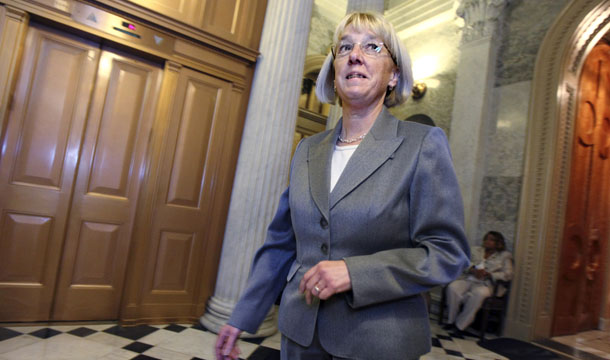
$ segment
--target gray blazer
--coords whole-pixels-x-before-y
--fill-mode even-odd
[[[307,138],[300,143],[293,157],[289,189],[282,194],[276,215],[269,227],[266,241],[256,254],[247,286],[228,323],[253,334],[284,287],[279,312],[279,328],[283,335],[305,347],[311,343],[316,325],[322,346],[334,356],[356,359],[412,359],[430,351],[430,334],[427,308],[422,293],[437,285],[449,283],[460,275],[469,262],[469,247],[463,231],[463,205],[446,138],[442,129],[396,119],[384,108],[370,131],[349,160],[333,191],[329,194],[331,157],[341,128],[341,122],[335,129]],[[298,285],[305,272],[321,260],[345,260],[351,278],[352,290],[309,305],[298,291]]]

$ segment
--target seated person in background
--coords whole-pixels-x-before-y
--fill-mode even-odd
[[[450,283],[446,290],[446,295],[448,310],[448,322],[443,329],[462,331],[468,327],[473,321],[477,312],[486,298],[493,294],[495,280],[511,281],[513,273],[513,263],[512,254],[505,249],[505,242],[502,234],[495,231],[490,231],[483,237],[483,246],[473,247],[471,253],[471,265],[460,278]],[[500,289],[498,295],[502,295],[507,289]],[[458,313],[459,307],[464,304],[462,311]]]

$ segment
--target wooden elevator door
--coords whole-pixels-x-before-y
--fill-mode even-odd
[[[117,319],[140,184],[143,178],[146,151],[160,85],[162,71],[158,66],[107,50],[100,50],[99,45],[74,36],[33,25],[28,31],[21,69],[1,145],[3,150],[0,154],[0,301],[0,321],[87,320]]]
[[[146,260],[139,312],[141,317],[152,318],[161,314],[166,318],[183,318],[203,313],[203,306],[197,310],[193,304],[204,304],[208,297],[212,295],[215,273],[213,244],[209,241],[215,219],[214,198],[224,193],[218,175],[226,172],[227,144],[235,144],[234,131],[230,130],[231,123],[227,109],[231,105],[230,83],[183,67],[178,78],[173,100],[173,106],[160,157],[157,186],[152,192],[154,198],[151,225],[140,233],[153,248]]]
[[[157,67],[103,50],[101,57],[75,183],[73,200],[68,223],[53,315],[54,320],[92,320],[117,319],[124,281],[139,190],[145,171],[145,157],[152,126],[156,99],[160,88],[161,70]]]
[[[610,44],[600,43],[595,47],[587,58],[581,76],[578,109],[573,146],[568,201],[560,261],[552,332],[553,336],[571,334],[586,330],[597,329],[602,305],[604,278],[610,217],[610,105]]]

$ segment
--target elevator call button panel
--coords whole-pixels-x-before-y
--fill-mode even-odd
[[[79,23],[118,37],[127,41],[157,50],[167,54],[172,54],[174,46],[174,39],[170,36],[145,25],[137,23],[92,6],[78,2],[74,2],[71,9],[71,16],[73,20]]]

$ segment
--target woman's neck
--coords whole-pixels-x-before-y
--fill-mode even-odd
[[[378,116],[381,112],[383,108],[383,103],[381,102],[372,106],[364,107],[359,107],[351,106],[348,104],[343,103],[343,127],[341,134],[343,138],[354,138],[366,133],[370,130]]]

